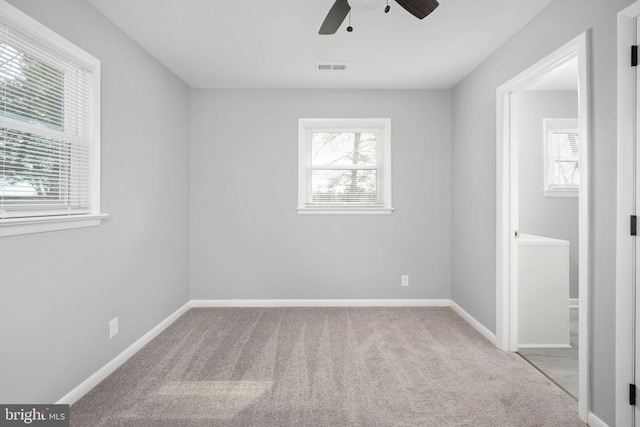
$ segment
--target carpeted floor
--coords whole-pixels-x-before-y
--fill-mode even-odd
[[[518,355],[501,352],[449,308],[220,308],[216,309],[192,309],[71,408],[71,425],[75,427],[134,426],[190,427],[195,426],[435,426],[509,426],[562,427],[583,426],[577,415],[577,403]]]

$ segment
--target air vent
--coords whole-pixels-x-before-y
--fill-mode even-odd
[[[346,64],[332,63],[317,63],[317,70],[320,71],[345,71],[347,67]]]

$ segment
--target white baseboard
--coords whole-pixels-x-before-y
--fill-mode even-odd
[[[456,303],[448,299],[413,299],[391,300],[372,299],[357,300],[247,300],[192,300],[186,303],[88,378],[56,402],[56,404],[67,404],[71,405],[76,402],[113,372],[192,307],[307,307],[450,307],[477,330],[486,338],[495,345],[496,339],[495,335],[471,316]],[[603,424],[592,424],[598,427],[607,425]]]
[[[569,301],[569,308],[579,308],[579,298],[570,298]]]
[[[231,299],[227,300],[191,300],[191,307],[207,308],[218,307],[448,307],[451,301],[447,299],[404,299],[400,300],[382,299],[366,299],[362,300],[354,299],[339,300],[329,299],[320,299],[302,300],[296,299],[276,300],[268,299],[258,300]]]
[[[157,336],[181,316],[191,307],[191,303],[189,301],[152,329],[109,362],[88,378],[56,402],[56,404],[67,404],[71,405],[76,402],[108,376],[112,373],[148,343]]]
[[[452,309],[472,326],[481,334],[486,338],[493,344],[496,345],[496,337],[494,333],[493,333],[473,317],[455,302],[451,300],[450,305]]]
[[[589,427],[609,427],[605,422],[600,419],[595,415],[589,411],[587,423]]]
[[[570,344],[521,344],[518,346],[519,348],[528,349],[547,348],[566,349],[572,348]]]

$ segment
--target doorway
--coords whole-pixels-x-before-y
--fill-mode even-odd
[[[574,391],[578,400],[579,415],[586,423],[588,414],[589,380],[588,376],[589,276],[589,118],[588,33],[583,33],[497,89],[497,255],[497,302],[497,325],[496,332],[497,344],[505,351],[518,352],[520,344],[533,344],[520,342],[520,327],[521,313],[519,309],[520,273],[520,232],[532,231],[521,229],[520,207],[523,195],[520,186],[521,171],[520,152],[522,148],[521,118],[523,98],[531,97],[526,92],[537,87],[548,88],[547,84],[565,71],[572,69],[577,91],[576,108],[577,128],[564,123],[547,123],[544,129],[553,128],[565,136],[575,132],[579,137],[576,145],[579,149],[573,159],[558,159],[580,165],[574,169],[576,179],[568,183],[577,197],[577,236],[574,246],[577,264],[573,275],[578,277],[572,302],[579,307],[577,317],[578,334],[575,338],[579,345],[576,351],[578,362],[578,385]],[[548,186],[549,169],[544,173],[545,181],[539,181],[540,194],[554,189]],[[566,323],[567,333],[569,326],[569,284],[563,310],[567,313]],[[548,294],[538,301],[550,301]],[[553,191],[549,191],[549,198],[553,197]],[[528,336],[523,328],[523,336]]]
[[[579,336],[579,291],[578,282],[579,260],[579,241],[578,218],[580,174],[579,150],[580,146],[578,110],[578,60],[576,55],[551,70],[537,81],[515,93],[512,108],[518,113],[513,116],[519,121],[516,125],[519,157],[518,172],[519,227],[518,336],[518,353],[576,399],[578,395]]]

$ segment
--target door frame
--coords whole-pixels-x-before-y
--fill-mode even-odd
[[[497,89],[496,204],[496,344],[503,350],[513,352],[518,351],[518,258],[516,241],[513,236],[519,225],[518,174],[517,110],[512,108],[517,93],[542,77],[557,66],[574,57],[578,57],[578,116],[580,120],[580,162],[579,219],[579,374],[578,413],[586,423],[590,404],[589,400],[590,380],[589,369],[590,341],[589,337],[590,301],[590,261],[591,247],[590,224],[590,132],[591,122],[590,105],[589,32],[587,31],[564,45],[504,84]]]
[[[640,0],[618,13],[617,21],[617,111],[618,115],[617,130],[617,200],[616,213],[617,217],[616,258],[616,378],[615,392],[616,425],[623,427],[634,425],[634,407],[629,404],[629,384],[633,383],[635,378],[634,319],[634,289],[635,273],[634,269],[635,243],[629,232],[629,216],[637,213],[636,196],[637,187],[635,167],[637,160],[636,140],[637,136],[637,70],[630,65],[630,46],[637,44],[637,20],[640,16]]]

